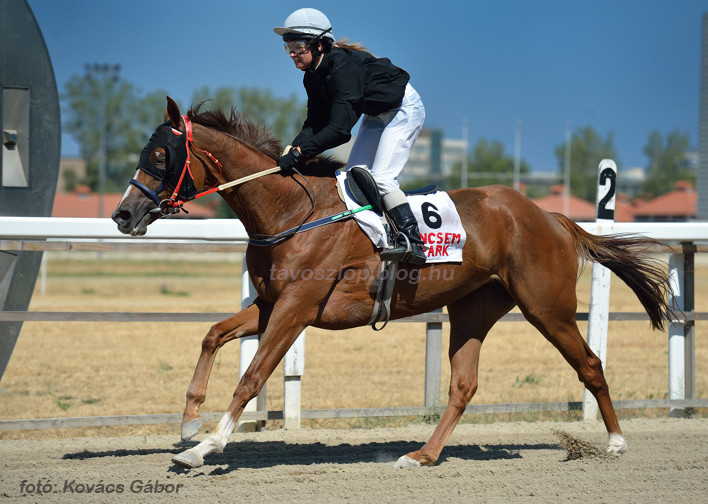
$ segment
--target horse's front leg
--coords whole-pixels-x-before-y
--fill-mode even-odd
[[[268,305],[256,298],[256,301],[235,315],[212,326],[203,340],[201,352],[191,381],[186,394],[186,403],[181,426],[181,436],[183,440],[189,440],[197,434],[202,423],[198,413],[199,407],[205,402],[207,385],[214,361],[218,350],[226,343],[237,338],[258,334],[264,331],[273,305]]]
[[[214,433],[196,446],[182,452],[172,458],[173,462],[184,467],[193,468],[202,466],[206,455],[216,452],[222,452],[235,426],[247,403],[253,398],[257,396],[263,386],[287,351],[308,324],[306,320],[298,310],[297,304],[287,306],[279,305],[272,313],[267,327],[262,338],[258,349],[251,363],[239,382],[232,401],[227,411],[220,421]]]

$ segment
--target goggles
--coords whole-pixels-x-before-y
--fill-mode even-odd
[[[286,53],[289,54],[301,55],[307,52],[310,48],[310,41],[306,40],[295,40],[291,41],[285,42],[284,47]]]

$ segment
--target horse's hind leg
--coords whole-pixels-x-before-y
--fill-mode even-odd
[[[536,327],[559,351],[576,372],[580,380],[596,399],[609,437],[606,451],[611,454],[620,455],[627,451],[627,444],[624,438],[611,400],[607,383],[604,376],[601,360],[592,352],[579,331],[575,318],[577,303],[575,288],[575,282],[564,281],[560,262],[553,262],[556,273],[546,272],[543,277],[548,279],[548,283],[530,282],[523,286],[516,285],[514,291],[519,306],[528,321]]]
[[[237,338],[262,333],[265,329],[272,307],[261,302],[258,298],[255,302],[233,316],[212,326],[203,340],[201,352],[186,394],[186,403],[181,426],[181,436],[183,440],[189,440],[197,434],[202,423],[198,413],[199,407],[205,402],[207,385],[212,367],[218,351],[225,343]]]
[[[396,467],[401,468],[435,464],[467,405],[477,390],[478,365],[480,349],[484,339],[494,323],[511,309],[515,303],[503,287],[495,282],[487,285],[448,306],[450,325],[450,345],[449,354],[451,365],[451,376],[448,405],[432,436],[421,449],[401,457],[396,463]]]

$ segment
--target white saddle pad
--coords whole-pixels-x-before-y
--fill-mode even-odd
[[[422,238],[427,248],[427,263],[462,262],[462,251],[467,237],[456,208],[447,193],[442,191],[437,191],[433,194],[408,196],[408,200],[414,215],[417,219]],[[354,218],[360,227],[376,247],[383,248],[388,246],[381,214],[370,210],[355,213]],[[346,206],[348,210],[353,210],[359,207],[350,194],[345,183],[346,172],[337,172],[336,177],[342,193],[345,197]]]

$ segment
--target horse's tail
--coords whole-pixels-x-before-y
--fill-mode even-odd
[[[553,214],[556,219],[566,228],[572,237],[579,257],[584,260],[595,262],[608,268],[629,286],[641,303],[649,316],[652,328],[663,330],[667,319],[674,317],[674,311],[668,303],[669,282],[668,277],[668,268],[661,262],[646,255],[649,249],[663,246],[660,242],[646,237],[634,235],[594,235],[587,232],[562,214]]]

